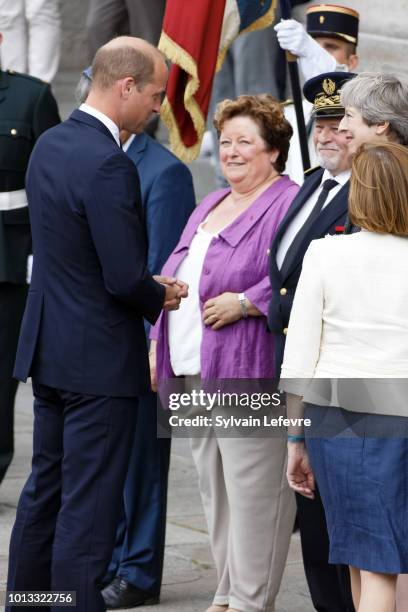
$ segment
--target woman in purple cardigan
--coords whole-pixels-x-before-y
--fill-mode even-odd
[[[210,193],[192,214],[178,244],[163,269],[163,274],[178,277],[189,284],[189,297],[183,301],[179,310],[163,315],[152,331],[151,364],[153,383],[183,376],[187,390],[197,389],[210,381],[222,379],[272,379],[274,370],[273,337],[267,332],[266,317],[271,294],[268,273],[268,248],[282,219],[298,190],[298,186],[282,173],[286,162],[292,129],[284,116],[281,105],[270,95],[257,95],[228,100],[218,105],[214,123],[219,134],[220,160],[223,173],[231,188]],[[202,436],[190,438],[218,576],[218,584],[213,601],[207,612],[265,612],[273,609],[285,564],[295,513],[294,500],[286,482],[286,452],[284,439],[276,437],[226,437],[210,426]]]

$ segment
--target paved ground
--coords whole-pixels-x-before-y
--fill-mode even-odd
[[[169,492],[167,539],[161,612],[203,612],[209,604],[215,585],[215,572],[208,543],[208,537],[197,486],[197,480],[187,441],[178,439],[173,442]],[[9,538],[19,494],[29,471],[32,429],[31,386],[20,385],[16,405],[16,453],[14,461],[0,490],[0,592],[5,586]],[[309,601],[300,554],[299,537],[294,535],[276,612],[309,612],[313,609]],[[78,74],[69,72],[60,74],[54,87],[63,118],[68,116],[74,105],[73,93]],[[212,168],[208,162],[198,160],[191,165],[198,201],[214,187]],[[165,130],[161,129],[161,139],[165,139]],[[150,612],[153,608],[137,608]]]
[[[210,603],[215,584],[215,571],[209,548],[207,532],[198,491],[196,474],[191,458],[187,440],[175,439],[173,443],[169,489],[169,500],[164,579],[160,612],[203,612]],[[32,419],[32,398],[30,385],[20,385],[16,405],[16,455],[8,474],[0,490],[0,591],[5,589],[8,547],[9,538],[19,494],[29,470],[31,451]],[[301,560],[298,534],[294,535],[276,612],[311,612],[313,608],[309,602]],[[153,607],[139,607],[140,612],[152,612]]]

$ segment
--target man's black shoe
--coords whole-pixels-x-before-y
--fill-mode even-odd
[[[119,576],[116,576],[109,585],[102,590],[102,595],[107,609],[122,609],[131,608],[143,605],[153,605],[159,603],[159,595],[155,595],[142,590],[129,583]]]

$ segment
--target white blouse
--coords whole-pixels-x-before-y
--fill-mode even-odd
[[[202,318],[199,301],[199,284],[205,257],[210,244],[215,235],[203,230],[204,222],[198,226],[195,236],[190,245],[188,253],[177,269],[177,277],[189,284],[189,293],[187,298],[182,300],[178,310],[168,312],[168,332],[170,360],[173,371],[176,376],[199,374],[201,370],[200,363],[200,350],[202,338]]]

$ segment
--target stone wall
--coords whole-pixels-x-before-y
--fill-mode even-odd
[[[379,70],[399,72],[408,76],[408,63],[406,59],[408,55],[408,0],[393,0],[387,3],[381,0],[345,0],[341,2],[330,2],[334,4],[348,5],[360,12],[361,17],[359,54],[360,58],[359,70]],[[63,24],[62,69],[73,69],[82,68],[88,61],[85,28],[85,22],[88,6],[88,0],[61,0],[61,8]],[[305,9],[309,4],[317,4],[316,0],[296,9],[296,14],[302,20]]]

